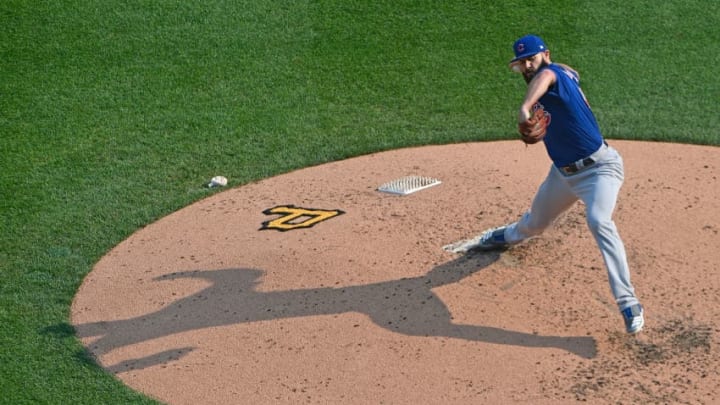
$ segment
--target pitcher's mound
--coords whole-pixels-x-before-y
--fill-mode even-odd
[[[720,234],[720,150],[713,147],[611,141],[625,159],[626,179],[614,217],[625,243],[636,290],[646,309],[646,330],[637,338],[628,338],[610,293],[602,259],[585,224],[583,207],[578,203],[541,237],[501,253],[458,256],[442,250],[442,246],[517,219],[527,207],[550,166],[543,148],[514,141],[421,147],[375,154],[309,168],[218,193],[143,228],[108,253],[87,276],[72,306],[72,321],[84,345],[105,368],[133,388],[162,401],[175,404],[346,403],[374,404],[513,403],[553,404],[577,400],[613,403],[704,403],[719,397],[717,332],[720,327]],[[377,187],[407,176],[437,179],[439,183],[406,195],[378,192]]]

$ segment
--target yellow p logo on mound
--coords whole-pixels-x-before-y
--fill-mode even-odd
[[[341,210],[331,210],[311,209],[296,207],[293,205],[282,205],[262,211],[266,215],[282,215],[274,220],[263,222],[260,230],[272,229],[280,231],[287,231],[297,229],[302,229],[309,228],[321,222],[345,213]]]

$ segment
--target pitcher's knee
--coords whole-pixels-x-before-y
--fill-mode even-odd
[[[612,219],[601,218],[590,216],[588,216],[587,220],[587,224],[592,233],[597,234],[602,234],[615,232],[616,227]]]

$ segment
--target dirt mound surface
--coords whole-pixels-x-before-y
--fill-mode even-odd
[[[211,403],[517,403],[550,404],[580,401],[592,403],[711,403],[720,396],[718,369],[720,226],[720,149],[686,145],[612,141],[625,159],[626,178],[614,217],[626,246],[633,282],[646,311],[646,329],[637,337],[627,336],[609,290],[603,261],[585,224],[584,207],[578,202],[542,236],[501,253],[454,255],[441,249],[444,245],[517,219],[527,207],[550,166],[542,146],[528,147],[517,141],[420,147],[374,154],[305,169],[220,192],[143,228],[108,253],[87,276],[72,306],[72,321],[81,340],[98,363],[134,389],[172,404]],[[404,196],[377,192],[379,185],[409,175],[440,179],[441,184]]]

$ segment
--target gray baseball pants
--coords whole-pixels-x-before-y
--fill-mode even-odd
[[[592,165],[581,169],[575,174],[566,174],[553,164],[547,177],[539,188],[530,208],[518,222],[509,225],[505,232],[506,241],[511,244],[515,244],[540,234],[577,201],[581,200],[585,204],[587,224],[601,252],[607,271],[610,288],[620,310],[638,303],[631,281],[625,248],[612,218],[618,195],[624,179],[624,169],[622,157],[613,147],[604,146],[590,156],[596,162]]]

